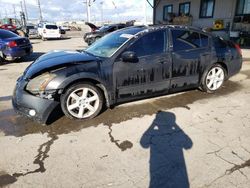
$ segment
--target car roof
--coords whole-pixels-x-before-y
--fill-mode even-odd
[[[141,31],[143,32],[145,31],[149,32],[158,30],[163,29],[185,29],[194,31],[209,35],[213,36],[212,35],[212,34],[197,27],[190,26],[176,25],[150,25],[148,26],[143,25],[139,26],[131,26],[134,27],[143,28],[145,29]]]

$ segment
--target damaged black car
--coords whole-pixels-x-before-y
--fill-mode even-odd
[[[103,27],[98,27],[91,23],[86,22],[86,26],[87,25],[91,28],[91,32],[85,33],[83,37],[84,40],[89,46],[104,36],[108,34],[117,30],[132,26],[133,26],[135,21],[128,21],[130,22],[116,24],[112,24],[101,26]]]
[[[99,114],[104,107],[108,108],[121,103],[151,97],[162,95],[188,89],[199,88],[206,92],[212,93],[220,89],[226,80],[240,71],[242,64],[242,56],[240,47],[229,41],[226,41],[211,34],[197,29],[181,26],[137,26],[123,29],[112,33],[104,37],[85,50],[81,51],[58,51],[50,52],[40,57],[27,68],[23,74],[17,81],[12,101],[15,110],[19,113],[29,117],[43,124],[47,122],[49,116],[54,109],[59,106],[67,117],[81,120],[93,118]]]

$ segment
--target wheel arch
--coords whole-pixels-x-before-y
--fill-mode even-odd
[[[105,98],[105,103],[106,107],[110,107],[110,99],[108,91],[104,83],[97,79],[88,77],[83,77],[79,78],[78,76],[78,78],[67,80],[69,81],[64,82],[61,86],[61,88],[64,88],[61,90],[61,94],[64,94],[68,88],[75,84],[81,83],[85,82],[90,83],[94,85],[99,88],[102,92],[102,93]]]
[[[226,63],[220,61],[215,63],[212,65],[217,64],[221,65],[223,68],[224,68],[226,72],[224,73],[227,75],[225,75],[227,79],[228,75],[228,68],[226,64]]]
[[[215,64],[219,64],[220,65],[224,68],[226,72],[225,73],[226,79],[228,79],[228,74],[229,72],[228,67],[225,62],[221,61],[217,61],[213,63],[212,63],[208,66],[207,67],[202,73],[200,76],[201,76],[200,79],[201,77],[200,81],[201,83],[203,76],[204,78],[204,76]]]

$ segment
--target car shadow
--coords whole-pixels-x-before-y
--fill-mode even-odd
[[[44,52],[34,52],[28,56],[24,57],[22,57],[22,58],[15,61],[14,63],[23,63],[27,62],[34,61],[41,56],[45,54]]]
[[[0,102],[3,101],[8,101],[12,99],[12,96],[2,96],[4,97],[0,97]],[[1,69],[0,68],[0,70],[1,70]]]
[[[58,38],[53,39],[55,38],[47,39],[45,40],[47,41],[51,41],[64,40],[68,40],[72,38],[70,37],[65,36],[65,37],[60,38],[56,39]]]
[[[33,52],[33,53],[25,57],[20,58],[13,61],[7,61],[3,60],[0,62],[0,66],[3,66],[7,64],[20,63],[24,63],[32,61],[34,61],[42,55],[46,53],[42,52]]]
[[[189,188],[189,181],[185,161],[183,150],[187,150],[192,148],[193,144],[191,138],[177,125],[176,120],[175,114],[168,112],[159,111],[156,115],[156,117],[150,127],[146,131],[141,138],[140,143],[142,147],[146,149],[150,149],[149,171],[150,173],[150,183],[149,187],[161,187],[168,188],[172,187],[179,188]]]

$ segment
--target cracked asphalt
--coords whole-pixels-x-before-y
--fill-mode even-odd
[[[121,105],[111,110],[107,110],[95,119],[82,122],[75,122],[60,116],[49,126],[42,126],[25,118],[16,115],[11,106],[11,97],[16,80],[31,61],[42,54],[54,49],[81,49],[85,46],[81,38],[74,37],[69,39],[48,41],[32,40],[35,53],[30,57],[21,62],[0,66],[1,87],[0,94],[0,187],[82,187],[86,188],[99,187],[192,187],[199,188],[211,187],[215,188],[228,187],[250,188],[250,73],[250,50],[244,50],[244,61],[242,70],[239,74],[227,81],[222,89],[214,94],[208,94],[195,90],[140,101]]]

